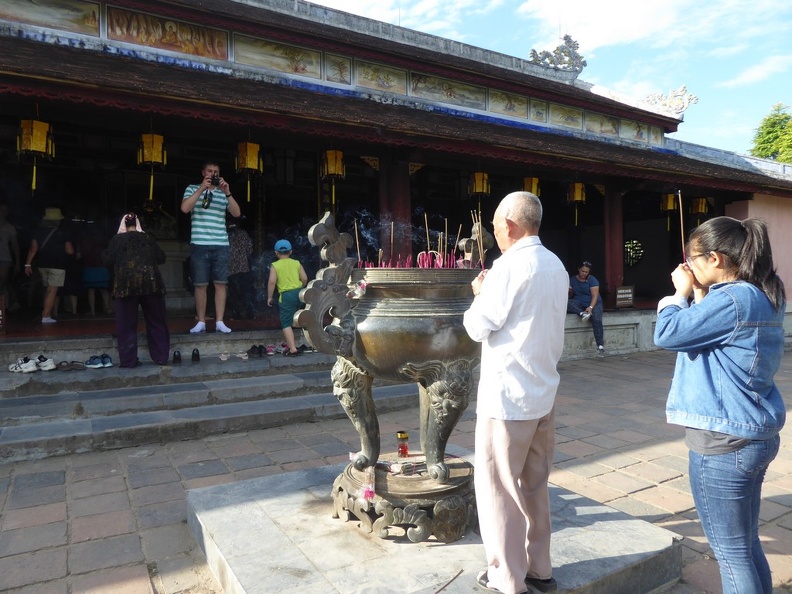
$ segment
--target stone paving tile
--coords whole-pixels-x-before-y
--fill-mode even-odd
[[[288,463],[308,460],[316,458],[316,453],[309,448],[301,447],[296,443],[294,448],[288,449],[280,449],[274,450],[268,453],[269,457],[277,464],[284,464]]]
[[[85,575],[76,576],[72,581],[72,593],[77,594],[131,594],[154,594],[151,584],[147,567],[143,563],[131,566],[110,568]]]
[[[49,471],[20,474],[16,475],[14,479],[14,489],[20,491],[38,489],[55,485],[63,485],[65,482],[65,471],[58,470],[54,471]]]
[[[189,490],[233,482],[237,480],[234,474],[229,474],[206,476],[208,477],[201,477],[184,481],[183,485],[185,490]]]
[[[66,488],[65,484],[57,485],[20,491],[13,487],[6,503],[7,509],[19,509],[51,504],[66,501]]]
[[[118,492],[79,499],[69,503],[69,513],[71,518],[86,516],[122,510],[130,509],[129,496],[127,492]]]
[[[66,521],[60,521],[36,526],[32,526],[0,532],[0,557],[7,557],[50,547],[64,545],[66,544],[68,525]]]
[[[636,477],[651,481],[658,484],[666,482],[681,477],[682,473],[675,471],[654,463],[641,462],[641,463],[627,467],[624,471]]]
[[[567,461],[555,463],[557,467],[573,473],[585,478],[590,478],[606,474],[613,472],[613,468],[591,461],[586,458],[582,459],[574,458]]]
[[[86,480],[82,480],[70,483],[69,492],[72,498],[77,499],[93,496],[124,491],[127,489],[126,481],[122,475],[116,475]]]
[[[121,476],[122,471],[121,464],[116,460],[111,462],[97,463],[71,469],[70,480],[79,481],[93,480],[111,476]]]
[[[73,544],[69,548],[69,571],[71,575],[81,574],[99,570],[142,562],[144,559],[138,534],[134,533]]]
[[[10,477],[2,477],[4,478],[0,478],[0,493],[6,493],[10,485],[10,481],[11,481]]]
[[[135,518],[131,510],[123,510],[74,518],[71,523],[71,529],[70,542],[75,543],[135,532],[137,528]]]
[[[185,464],[177,467],[179,474],[186,480],[227,473],[229,469],[226,466],[221,460],[216,460],[216,453],[214,459]]]
[[[8,511],[4,516],[2,522],[2,530],[10,530],[35,526],[61,521],[67,520],[67,506],[65,502],[56,503],[29,508]]]
[[[233,471],[245,470],[246,469],[272,465],[273,462],[270,458],[263,454],[247,454],[224,459],[226,466]]]
[[[693,498],[690,494],[681,492],[675,489],[674,489],[662,485],[637,492],[632,495],[637,499],[673,513],[678,513],[694,508]]]
[[[59,580],[50,581],[20,588],[13,588],[13,594],[69,594],[69,583],[67,579],[57,579]]]
[[[556,446],[556,449],[564,453],[580,458],[603,452],[604,449],[588,443],[586,443],[580,440],[575,440],[573,441],[564,443]]]
[[[592,480],[599,482],[627,494],[632,494],[645,489],[648,489],[655,486],[654,484],[626,473],[618,471],[614,471],[597,476],[594,476]]]
[[[0,558],[0,591],[21,589],[26,586],[31,586],[30,592],[38,592],[37,587],[32,587],[31,585],[67,577],[67,551],[65,547],[57,547],[13,556]]]
[[[163,484],[129,490],[130,497],[134,505],[138,507],[150,504],[183,499],[185,498],[185,489],[181,483],[167,483]]]
[[[612,469],[624,469],[640,463],[640,460],[631,456],[617,452],[608,452],[601,454],[597,454],[589,457],[588,459]]]
[[[147,559],[159,560],[185,554],[197,546],[193,535],[186,523],[173,524],[142,530],[140,534],[143,550]]]
[[[152,528],[169,524],[174,524],[186,521],[186,511],[187,509],[185,500],[181,500],[143,506],[137,509],[139,527],[143,529],[148,528]]]
[[[270,466],[260,467],[241,470],[234,473],[237,480],[244,480],[257,478],[267,476],[271,476],[275,474],[280,474],[283,470],[278,466],[272,465]]]
[[[158,577],[162,584],[164,592],[190,592],[199,586],[201,582],[194,568],[194,560],[188,553],[167,559],[159,560],[157,563]]]
[[[136,488],[166,483],[180,481],[179,473],[171,466],[158,468],[148,469],[137,472],[129,472],[128,480],[129,484],[132,488]]]
[[[636,518],[653,523],[661,521],[671,515],[667,510],[661,509],[644,502],[638,501],[633,498],[622,493],[621,497],[606,501],[607,505],[630,515]]]

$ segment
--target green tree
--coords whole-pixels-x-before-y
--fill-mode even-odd
[[[753,138],[753,146],[749,151],[752,156],[771,159],[779,161],[792,163],[792,115],[788,111],[789,107],[779,103],[774,105],[771,112],[760,123]]]

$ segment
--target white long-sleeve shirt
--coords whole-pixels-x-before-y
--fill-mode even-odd
[[[558,257],[543,246],[536,235],[519,240],[496,260],[481,284],[480,292],[464,316],[464,325],[471,339],[482,343],[481,367],[477,401],[477,415],[502,420],[529,420],[543,417],[552,410],[559,381],[557,365],[563,349],[568,283],[568,275]]]

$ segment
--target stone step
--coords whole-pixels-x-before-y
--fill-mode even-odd
[[[0,406],[9,398],[58,394],[64,392],[75,392],[161,386],[182,383],[264,376],[296,369],[302,371],[324,371],[328,373],[335,361],[335,357],[318,353],[307,353],[295,358],[285,357],[279,354],[269,357],[252,357],[244,360],[236,356],[236,352],[244,352],[251,346],[235,351],[226,351],[227,344],[219,341],[204,342],[199,352],[200,363],[191,363],[191,350],[182,351],[182,365],[158,366],[149,361],[134,369],[124,369],[117,367],[117,361],[113,367],[75,371],[39,371],[31,373],[0,371]],[[229,360],[220,360],[220,354],[225,351],[229,353]]]
[[[0,431],[0,461],[7,462],[197,438],[214,434],[272,427],[288,424],[346,417],[345,412],[324,380],[314,373],[275,375],[272,386],[263,388],[281,396],[254,400],[234,401],[237,397],[261,392],[262,378],[240,378],[198,383],[187,383],[161,387],[157,390],[148,388],[133,388],[117,396],[99,391],[83,396],[67,393],[52,397],[30,397],[21,399],[15,412],[39,412],[41,406],[46,406],[42,399],[50,398],[53,407],[62,406],[63,416],[46,420],[17,416],[15,424],[4,424]],[[374,387],[373,396],[378,411],[389,411],[418,406],[418,389],[416,383]],[[282,396],[284,392],[313,388],[300,395]],[[77,404],[83,408],[80,415],[74,414]],[[85,416],[86,411],[92,412],[96,416]],[[115,407],[115,414],[105,414]],[[131,412],[121,412],[126,406]],[[143,409],[148,406],[158,407],[154,409]],[[206,404],[196,405],[200,400]]]

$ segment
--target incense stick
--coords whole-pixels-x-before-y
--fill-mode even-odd
[[[682,255],[682,260],[684,263],[686,258],[685,251],[685,244],[684,223],[683,212],[682,197],[681,190],[677,191],[679,205],[680,219],[680,231],[681,235]]]
[[[426,234],[427,246],[426,250],[427,252],[431,251],[430,238],[430,237],[427,212],[424,213],[425,219],[425,226]]]
[[[355,233],[356,249],[357,247],[358,264],[361,261],[360,248],[358,230],[358,226],[357,219],[354,220]]]

